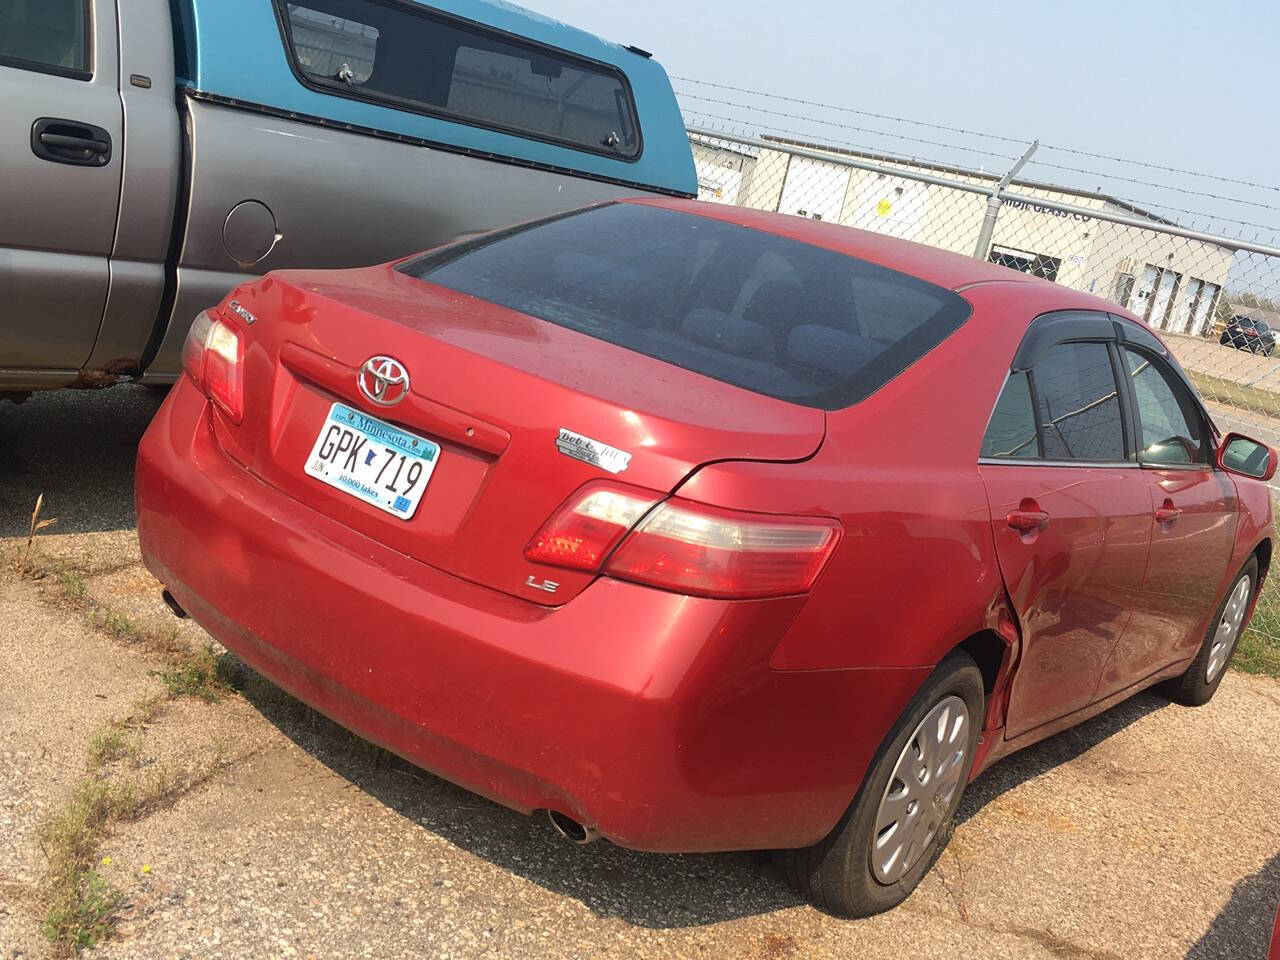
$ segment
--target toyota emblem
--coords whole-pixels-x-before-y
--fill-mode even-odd
[[[410,383],[408,372],[402,364],[394,359],[386,356],[374,356],[363,364],[358,375],[358,384],[361,391],[371,402],[381,406],[391,406],[400,402],[409,391]]]

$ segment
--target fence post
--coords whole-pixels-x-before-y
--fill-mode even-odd
[[[989,195],[984,219],[974,255],[976,259],[987,260],[997,219],[999,209],[1003,202],[1002,192],[1030,158],[1039,145],[1036,138],[1017,162],[1010,168],[998,182]]]

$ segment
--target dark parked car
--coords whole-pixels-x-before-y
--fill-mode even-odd
[[[432,771],[520,811],[546,810],[564,836],[662,852],[774,848],[790,880],[832,912],[868,915],[901,903],[938,856],[967,782],[995,761],[1158,683],[1178,703],[1203,704],[1216,692],[1272,558],[1271,449],[1235,433],[1221,437],[1167,347],[1138,320],[1100,299],[929,247],[796,217],[666,199],[612,203],[455,244],[404,262],[347,271],[278,272],[246,284],[194,322],[184,355],[185,371],[140,444],[136,486],[141,554],[181,608],[255,669],[346,726]]]
[[[1245,316],[1237,316],[1225,327],[1219,343],[1270,357],[1274,349],[1276,341],[1275,333],[1266,321]]]

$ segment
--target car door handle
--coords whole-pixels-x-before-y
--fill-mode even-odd
[[[112,146],[110,134],[104,129],[94,125],[65,119],[44,117],[33,122],[31,133],[31,148],[36,157],[58,163],[99,167],[107,164],[111,158]]]
[[[1042,511],[1028,510],[1017,510],[1007,514],[1006,520],[1009,527],[1021,533],[1031,533],[1042,529],[1048,525],[1050,518],[1048,514]]]
[[[1165,504],[1155,510],[1154,516],[1157,522],[1162,524],[1171,523],[1177,520],[1181,513],[1180,509],[1176,508],[1171,501],[1166,500]]]

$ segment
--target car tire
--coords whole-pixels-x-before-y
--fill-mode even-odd
[[[1183,674],[1166,681],[1160,687],[1161,691],[1173,701],[1189,706],[1203,705],[1212,698],[1228,668],[1241,635],[1247,627],[1247,617],[1258,588],[1258,565],[1256,557],[1251,557],[1231,583],[1211,619],[1199,652]],[[1231,621],[1235,622],[1228,636],[1219,632]],[[1241,585],[1247,577],[1248,587]]]
[[[958,650],[943,660],[912,699],[879,748],[850,807],[827,836],[812,847],[774,852],[775,865],[788,883],[824,911],[845,917],[863,917],[889,910],[905,900],[931,868],[950,837],[951,822],[969,779],[984,717],[985,700],[982,675],[972,658]],[[876,829],[883,809],[891,809],[890,785],[894,786],[900,802],[912,791],[898,775],[904,763],[921,763],[919,737],[926,718],[937,729],[950,726],[961,702],[967,714],[967,730],[952,741],[957,748],[963,741],[964,753],[957,763],[950,747],[943,747],[936,756],[944,775],[931,774],[928,781],[945,786],[955,777],[955,788],[918,800],[906,799],[904,813],[916,801],[915,820],[904,823],[903,833],[914,838],[913,848],[902,853],[902,859],[894,863],[890,878],[878,876],[872,857],[883,867],[886,847],[874,848],[877,834],[891,837],[900,827]],[[924,837],[912,830],[909,823],[917,824]],[[953,713],[935,714],[944,708]]]

